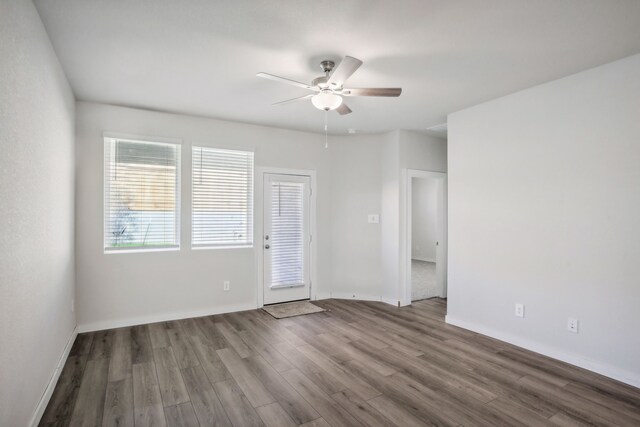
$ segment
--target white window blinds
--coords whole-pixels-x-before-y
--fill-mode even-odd
[[[306,226],[304,213],[305,209],[305,184],[292,182],[272,182],[271,197],[271,283],[273,287],[296,285],[305,283],[304,265],[305,237]]]
[[[179,208],[180,148],[179,144],[105,138],[105,161],[104,246],[106,252],[126,250],[142,250],[172,248],[179,248]]]
[[[192,247],[244,247],[253,245],[253,168],[254,152],[228,150],[193,146],[192,154]]]

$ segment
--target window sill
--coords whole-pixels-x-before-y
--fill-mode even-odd
[[[214,246],[192,246],[191,249],[194,250],[218,250],[223,249],[221,250],[243,249],[252,249],[254,245],[250,244],[247,244],[249,245],[236,245]]]
[[[157,248],[143,247],[135,247],[124,249],[110,249],[104,248],[104,254],[111,254],[134,253],[159,252],[179,251],[181,247],[178,246],[174,247],[161,247]]]

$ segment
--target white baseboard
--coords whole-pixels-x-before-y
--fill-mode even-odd
[[[399,307],[399,303],[398,299],[394,298],[381,297],[381,301],[395,307]]]
[[[331,299],[331,293],[329,292],[318,292],[316,295],[315,300]]]
[[[76,327],[69,338],[65,347],[58,361],[50,380],[47,385],[33,415],[29,424],[31,427],[35,427],[39,424],[42,417],[52,395],[58,380],[66,362],[73,344],[78,333],[78,328]]]
[[[478,324],[455,318],[446,314],[445,319],[446,323],[503,341],[514,345],[591,371],[619,381],[636,387],[640,387],[640,375],[606,364],[588,359],[578,355],[565,352],[556,348],[531,340],[492,329]]]
[[[340,299],[356,300],[369,301],[381,301],[381,297],[376,295],[362,294],[357,293],[339,292],[335,292],[331,291],[331,298]]]
[[[91,322],[78,325],[78,333],[82,333],[124,327],[153,323],[205,316],[242,311],[257,309],[258,308],[255,302],[247,303],[225,306],[207,308],[195,310],[151,315],[120,319],[113,319]]]

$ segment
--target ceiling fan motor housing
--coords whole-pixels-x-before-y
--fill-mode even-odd
[[[328,76],[322,76],[315,78],[312,82],[311,86],[316,86],[322,89],[328,88],[328,86],[329,86],[327,82],[328,80]]]
[[[330,73],[333,69],[335,65],[336,64],[332,61],[328,60],[325,60],[321,62],[320,65],[324,73],[326,74]]]

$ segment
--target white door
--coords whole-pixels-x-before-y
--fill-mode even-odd
[[[264,258],[264,305],[310,298],[310,201],[311,189],[309,176],[264,173],[264,233],[262,241]]]

